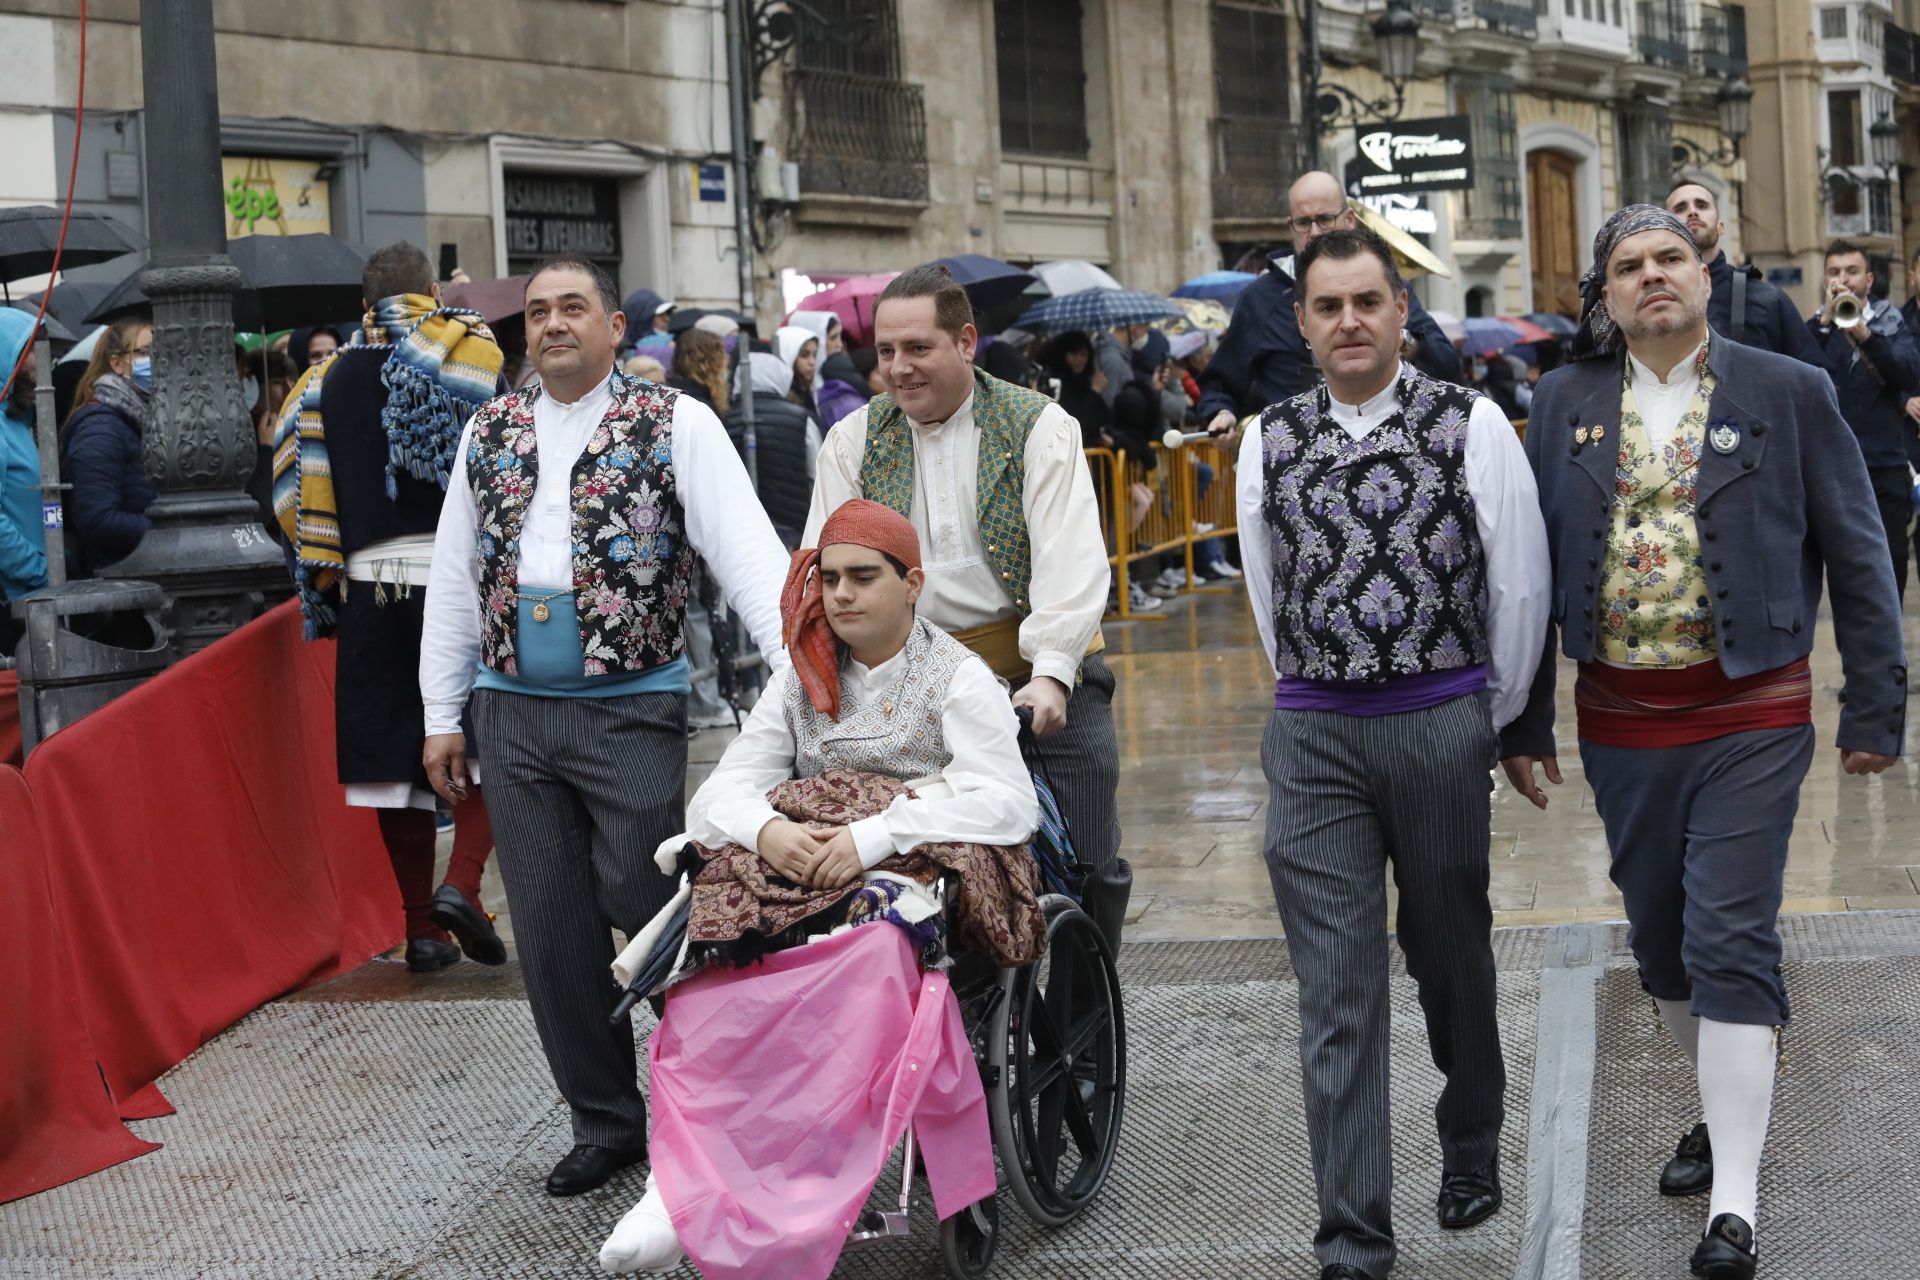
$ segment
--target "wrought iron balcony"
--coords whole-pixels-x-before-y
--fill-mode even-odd
[[[1684,10],[1681,0],[1639,0],[1637,11],[1638,24],[1635,36],[1635,46],[1643,61],[1649,64],[1684,71],[1690,66]]]
[[[800,68],[788,73],[796,91],[802,126],[796,150],[802,193],[823,193],[926,202],[929,196],[924,97],[921,85],[889,79],[832,71]]]
[[[1920,85],[1920,34],[1888,22],[1885,26],[1885,69],[1890,78],[1909,85]]]
[[[1269,219],[1277,221],[1285,217],[1287,191],[1294,179],[1311,167],[1308,127],[1293,122],[1268,118],[1225,116],[1213,120],[1213,198],[1215,219]]]
[[[1535,38],[1538,32],[1538,18],[1535,6],[1530,0],[1473,0],[1471,12],[1490,29],[1530,39]]]
[[[1699,36],[1699,46],[1695,51],[1701,74],[1730,79],[1747,75],[1749,69],[1745,12],[1740,6],[1725,9],[1703,11]]]

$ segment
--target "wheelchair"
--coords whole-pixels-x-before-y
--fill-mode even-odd
[[[1003,968],[977,953],[956,953],[949,979],[983,1083],[999,1174],[996,1193],[941,1221],[940,1242],[943,1265],[952,1280],[975,1280],[988,1274],[999,1247],[999,1193],[1007,1193],[1032,1222],[1051,1228],[1066,1224],[1094,1202],[1112,1172],[1125,1110],[1126,1040],[1123,1003],[1112,951],[1091,918],[1065,892],[1047,892],[1039,900],[1046,922],[1046,949],[1029,967]],[[866,1209],[848,1237],[850,1248],[909,1235],[915,1198],[915,1138],[910,1126],[902,1141],[901,1177],[897,1210]],[[1067,849],[1071,848],[1024,713],[1021,742],[1042,801],[1043,824],[1033,850],[1047,884],[1065,888],[1060,866],[1047,847],[1049,832]]]

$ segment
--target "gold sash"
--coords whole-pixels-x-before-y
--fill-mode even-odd
[[[1021,656],[1019,641],[1021,618],[1008,617],[989,624],[952,633],[954,638],[983,659],[998,677],[1016,686],[1025,683],[1031,675],[1031,664]],[[1087,656],[1103,651],[1105,644],[1103,632],[1097,630],[1086,651]]]

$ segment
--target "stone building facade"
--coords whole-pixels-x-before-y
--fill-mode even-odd
[[[780,310],[798,275],[818,281],[970,251],[1019,262],[1082,257],[1153,291],[1285,242],[1284,191],[1314,151],[1301,55],[1316,46],[1322,82],[1368,100],[1393,96],[1375,67],[1369,0],[1318,0],[1309,31],[1299,2],[1247,0],[812,0],[785,47],[756,46],[752,122],[759,306]],[[477,278],[511,273],[553,247],[577,248],[609,263],[625,289],[646,286],[684,303],[727,305],[738,296],[722,0],[328,0],[215,0],[229,232],[233,235],[323,229],[365,246],[408,237]],[[1628,198],[1660,199],[1677,173],[1700,179],[1721,195],[1736,260],[1750,249],[1767,267],[1807,266],[1833,221],[1818,208],[1812,145],[1833,145],[1817,86],[1832,73],[1827,42],[1788,36],[1834,7],[1850,10],[1848,32],[1910,27],[1916,0],[1785,0],[1743,7],[1709,0],[1414,0],[1422,41],[1399,118],[1464,115],[1472,121],[1474,188],[1380,201],[1383,212],[1426,240],[1456,272],[1418,284],[1428,304],[1466,315],[1570,310],[1598,221]],[[47,202],[62,194],[73,139],[77,29],[70,0],[0,1],[0,203]],[[77,203],[142,225],[144,149],[136,0],[94,0]],[[1909,160],[1916,139],[1910,43],[1855,49],[1899,111]],[[1739,74],[1754,80],[1753,129],[1734,161],[1716,124],[1715,94]],[[1347,120],[1318,130],[1322,165],[1343,174],[1357,149]]]

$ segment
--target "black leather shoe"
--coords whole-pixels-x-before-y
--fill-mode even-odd
[[[1462,1229],[1474,1226],[1488,1218],[1502,1206],[1503,1197],[1498,1178],[1497,1164],[1490,1164],[1480,1171],[1471,1173],[1444,1173],[1437,1201],[1438,1223],[1444,1229]]]
[[[1663,1196],[1676,1197],[1692,1196],[1710,1191],[1713,1180],[1712,1154],[1707,1126],[1700,1122],[1678,1142],[1674,1156],[1664,1166],[1659,1179],[1659,1191]]]
[[[1751,1226],[1736,1214],[1721,1214],[1713,1219],[1707,1232],[1692,1254],[1691,1263],[1692,1274],[1705,1280],[1750,1280],[1755,1275],[1757,1255]]]
[[[1338,1263],[1323,1267],[1320,1273],[1320,1280],[1378,1280],[1372,1274],[1350,1264]]]
[[[420,973],[436,972],[458,961],[461,956],[460,948],[451,942],[442,942],[427,938],[408,939],[405,955],[407,967],[411,972]]]
[[[484,912],[477,910],[458,889],[449,884],[441,884],[431,898],[430,919],[455,937],[466,956],[485,965],[496,966],[506,963],[506,950],[492,923]]]
[[[554,1166],[546,1181],[546,1191],[553,1196],[568,1196],[580,1194],[600,1187],[620,1170],[646,1161],[646,1149],[616,1150],[597,1146],[578,1144]]]

